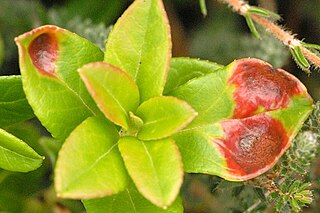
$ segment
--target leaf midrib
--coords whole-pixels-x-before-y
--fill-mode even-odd
[[[118,144],[119,143],[115,143],[114,145],[109,148],[106,152],[101,155],[88,167],[80,173],[70,180],[69,179],[68,183],[63,186],[65,187],[62,187],[61,191],[64,191],[62,190],[69,188],[67,187],[73,184],[85,174],[91,170],[113,150]]]
[[[158,173],[153,160],[151,155],[150,155],[149,151],[143,141],[142,144],[146,153],[151,164],[152,172],[155,178],[156,185],[158,186],[158,191],[160,191],[161,197],[162,199],[164,195],[164,193],[162,189],[161,181],[160,181]]]

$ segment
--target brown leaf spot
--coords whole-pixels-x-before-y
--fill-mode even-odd
[[[282,70],[278,69],[274,69],[271,65],[263,61],[256,59],[243,59],[236,62],[233,73],[229,80],[230,83],[236,86],[236,89],[233,95],[236,102],[236,106],[234,112],[233,118],[243,118],[251,116],[258,113],[260,109],[267,111],[283,108],[288,106],[290,102],[290,97],[305,92],[305,88],[302,87],[296,78]]]
[[[55,35],[50,33],[43,33],[38,36],[31,42],[29,47],[28,50],[30,56],[33,64],[41,73],[46,75],[53,76],[56,70],[55,62],[56,62],[58,54],[58,43]]]
[[[278,121],[265,114],[260,114],[248,118],[228,120],[221,123],[225,133],[225,139],[215,139],[214,142],[218,144],[226,159],[229,172],[234,175],[239,176],[246,176],[251,177],[256,176],[264,172],[273,166],[288,146],[289,139],[282,124]]]

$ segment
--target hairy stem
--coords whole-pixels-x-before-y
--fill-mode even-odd
[[[320,68],[320,59],[317,55],[306,48],[302,45],[300,40],[296,39],[294,35],[292,33],[285,30],[280,26],[276,24],[272,21],[264,17],[257,15],[253,14],[249,14],[253,21],[260,25],[265,29],[270,32],[278,39],[283,42],[283,44],[290,48],[292,48],[295,46],[300,46],[303,54],[305,58],[306,58],[315,66],[319,68]],[[248,10],[251,7],[245,1],[239,0],[224,0],[224,2],[228,4],[235,11],[241,15],[245,16],[247,14]]]

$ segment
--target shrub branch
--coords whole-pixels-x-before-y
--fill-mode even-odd
[[[256,23],[260,25],[265,29],[270,32],[286,46],[290,49],[293,56],[296,62],[303,70],[308,71],[309,67],[308,61],[312,63],[315,67],[320,68],[320,57],[315,53],[311,51],[305,47],[303,42],[296,38],[294,34],[284,29],[273,21],[273,20],[268,17],[265,17],[260,14],[250,12],[251,6],[244,1],[240,0],[222,0],[226,3],[235,11],[241,15],[252,20]],[[270,17],[271,17],[272,13],[270,11]],[[262,7],[260,11],[263,11]],[[308,60],[307,62],[305,58]]]

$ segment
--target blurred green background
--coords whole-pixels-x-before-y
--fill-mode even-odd
[[[210,60],[225,65],[238,58],[249,57],[256,57],[267,61],[277,67],[283,68],[302,80],[315,100],[320,100],[320,76],[318,70],[313,69],[310,76],[301,71],[292,60],[288,51],[282,44],[262,29],[258,28],[263,40],[256,40],[250,33],[243,17],[233,12],[224,4],[216,0],[207,0],[208,15],[204,17],[201,13],[198,0],[164,0],[171,26],[173,45],[173,56],[187,56]],[[107,36],[116,20],[132,1],[126,0],[6,0],[0,0],[0,75],[19,74],[18,57],[17,47],[14,42],[15,37],[32,29],[45,24],[54,24],[74,32],[88,39],[103,49]],[[8,129],[17,135],[29,135],[25,140],[41,154],[49,156],[46,163],[37,171],[26,174],[12,173],[0,170],[0,211],[19,212],[80,212],[84,210],[80,202],[67,201],[56,198],[51,185],[52,181],[52,170],[56,153],[60,146],[52,141],[47,143],[37,142],[44,132],[34,120],[27,129],[26,124],[13,126]],[[220,178],[201,175],[187,175],[183,190],[186,212],[242,212],[255,198],[250,187],[243,190],[242,186],[235,185],[230,191],[225,192]],[[306,42],[320,44],[320,0],[258,0],[249,2],[253,5],[259,5],[280,14],[283,18],[280,22],[287,29],[295,33],[299,39],[305,39]],[[315,173],[319,175],[319,159],[315,168]],[[318,204],[309,211],[316,212]],[[216,189],[217,182],[220,188]]]

